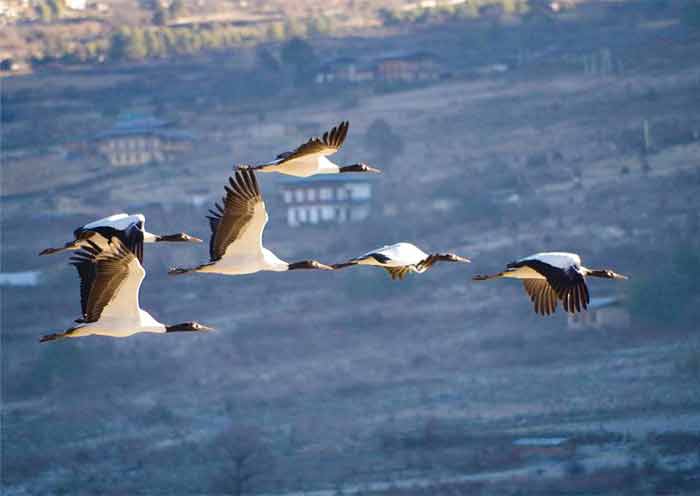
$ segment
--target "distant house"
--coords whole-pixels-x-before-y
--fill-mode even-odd
[[[429,52],[417,52],[408,54],[383,57],[375,61],[375,79],[386,82],[411,82],[436,80],[440,78],[441,74],[441,61],[439,57]]]
[[[24,72],[28,71],[29,67],[26,61],[14,59],[10,57],[5,58],[0,55],[0,73],[13,73]]]
[[[0,71],[5,72],[11,72],[15,70],[16,70],[17,64],[10,58],[6,58],[1,60],[0,61]]]
[[[65,4],[69,9],[76,10],[85,10],[87,6],[87,0],[65,0]]]
[[[378,81],[390,83],[428,81],[440,79],[443,73],[443,65],[440,57],[428,52],[414,52],[388,55],[363,61],[350,57],[344,57],[331,60],[322,65],[314,80],[319,84],[336,84],[341,83],[346,84],[361,83],[369,81]]]
[[[173,129],[168,122],[149,116],[134,114],[125,114],[119,118],[112,128],[97,134],[93,139],[93,149],[99,155],[105,158],[113,166],[130,166],[143,165],[149,163],[160,163],[172,160],[180,154],[188,151],[192,148],[193,135],[187,132]]]
[[[373,80],[375,76],[373,68],[369,65],[358,62],[357,59],[350,57],[343,57],[329,61],[321,66],[315,78],[317,84],[350,83],[355,83]]]
[[[371,212],[373,189],[372,180],[359,177],[349,177],[343,175],[322,175],[301,179],[282,179],[279,190],[283,202],[286,208],[286,216],[287,224],[292,227],[333,223],[360,222],[368,218]]]
[[[629,328],[631,321],[630,313],[623,304],[622,300],[614,296],[606,297],[591,298],[590,304],[588,306],[588,311],[584,311],[577,314],[569,314],[567,324],[568,328],[573,330],[594,329],[602,329],[613,328],[620,329]]]
[[[575,2],[572,0],[530,0],[528,4],[530,10],[539,13],[557,13],[563,10],[575,7]]]
[[[30,287],[37,286],[40,281],[40,273],[37,271],[27,271],[23,272],[0,272],[0,287]]]

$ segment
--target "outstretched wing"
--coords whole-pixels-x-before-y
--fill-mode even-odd
[[[325,156],[330,155],[338,151],[344,142],[349,128],[349,121],[344,121],[330,130],[325,132],[321,138],[315,137],[310,139],[295,150],[283,153],[276,157],[279,164],[310,155],[321,155]]]
[[[524,287],[534,305],[535,312],[541,315],[549,315],[555,312],[557,304],[557,295],[547,281],[542,279],[525,279],[523,282]]]
[[[236,171],[235,175],[229,178],[229,184],[225,186],[226,194],[222,199],[223,206],[215,203],[215,209],[209,211],[211,215],[207,216],[209,220],[212,233],[210,241],[210,257],[211,261],[219,260],[225,254],[237,250],[244,251],[258,251],[262,249],[262,233],[269,218],[258,185],[254,172],[249,169],[241,169]]]
[[[83,315],[79,322],[96,322],[102,315],[127,316],[138,315],[139,308],[138,295],[141,283],[145,275],[145,271],[134,254],[123,244],[119,238],[113,238],[104,249],[89,239],[86,245],[71,258],[71,264],[75,265],[81,279],[81,304]]]
[[[75,231],[75,239],[81,241],[82,247],[86,246],[85,241],[90,239],[102,249],[106,249],[108,242],[114,238],[119,239],[136,256],[140,263],[143,263],[143,258],[144,228],[143,221],[139,219],[135,219],[134,221],[124,226],[124,228],[117,228],[110,226],[96,226],[88,228],[82,228]]]
[[[82,251],[78,251],[75,255],[70,258],[70,263],[76,267],[80,280],[81,313],[82,317],[78,321],[83,321],[86,319],[89,295],[96,277],[95,265],[96,265],[94,257],[102,251],[97,244],[91,241],[87,241],[81,248]]]
[[[558,292],[563,306],[565,310],[571,313],[579,312],[583,309],[586,310],[590,300],[589,292],[583,276],[577,273],[571,277],[571,280],[566,282],[563,288],[560,288]]]
[[[574,266],[567,269],[562,269],[537,260],[523,260],[514,264],[509,264],[509,266],[516,266],[525,265],[536,271],[544,277],[551,288],[562,302],[563,308],[570,313],[575,313],[587,308],[590,298],[588,290],[583,276]]]

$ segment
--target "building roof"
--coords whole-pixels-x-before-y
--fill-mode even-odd
[[[329,60],[323,63],[319,69],[319,72],[325,73],[345,69],[353,65],[357,71],[368,71],[373,69],[375,65],[373,61],[361,61],[352,57],[340,57]]]
[[[392,60],[401,60],[414,61],[427,60],[440,61],[441,59],[439,56],[431,52],[425,51],[417,51],[413,52],[399,52],[389,53],[375,59],[375,62],[379,63],[380,62]]]
[[[360,60],[353,57],[346,56],[328,60],[320,68],[320,72],[330,72],[347,67],[354,64],[358,70],[373,70],[377,65],[387,61],[416,61],[431,60],[437,62],[442,60],[439,56],[431,52],[425,51],[396,51],[394,52],[388,52],[375,57],[364,58]]]
[[[357,63],[357,59],[353,57],[339,57],[326,61],[323,66],[344,66]]]
[[[281,186],[302,186],[310,184],[318,186],[325,184],[358,183],[372,183],[376,179],[373,177],[366,177],[370,174],[320,174],[304,178],[298,178],[291,176],[286,176],[282,177],[278,180]]]
[[[535,437],[530,437],[526,438],[520,438],[514,441],[513,445],[519,446],[542,447],[546,447],[559,446],[567,442],[569,438],[563,437],[543,437],[539,438]]]
[[[194,135],[190,132],[166,128],[172,123],[152,116],[133,113],[124,113],[119,116],[113,126],[109,129],[100,132],[95,135],[95,139],[99,140],[114,137],[133,135],[151,134],[171,139],[193,139]]]

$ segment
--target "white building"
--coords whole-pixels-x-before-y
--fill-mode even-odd
[[[320,175],[302,179],[283,179],[279,187],[280,194],[285,205],[287,222],[290,227],[299,227],[303,225],[314,225],[328,223],[360,222],[368,218],[371,213],[371,209],[373,190],[372,180],[365,177],[349,176],[345,174],[336,175]]]
[[[65,0],[65,4],[69,9],[76,10],[85,10],[87,7],[87,0]]]

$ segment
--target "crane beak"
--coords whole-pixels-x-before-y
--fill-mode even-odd
[[[613,279],[624,280],[628,280],[629,278],[628,276],[622,275],[614,272],[612,273]]]
[[[455,254],[455,261],[458,262],[467,263],[471,263],[471,260],[465,257],[457,256]]]
[[[215,331],[218,329],[200,324],[198,331],[203,332]]]
[[[383,172],[379,169],[373,167],[367,166],[367,172],[377,173],[381,173]]]
[[[198,243],[202,243],[204,241],[201,239],[190,235],[186,235],[186,240],[190,242]]]

